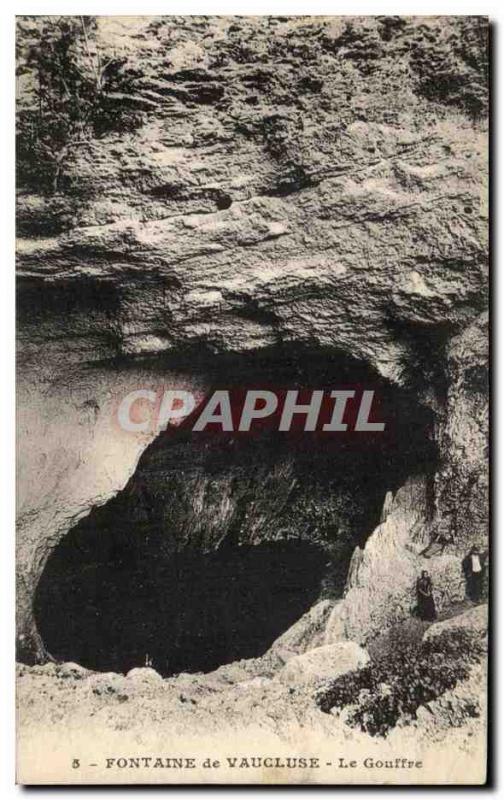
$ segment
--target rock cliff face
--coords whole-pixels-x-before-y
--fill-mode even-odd
[[[167,522],[172,551],[188,536],[192,547],[210,553],[232,535],[234,546],[303,539],[340,564],[333,551],[343,549],[345,569],[356,544],[346,596],[351,598],[357,574],[378,593],[382,574],[409,560],[407,545],[427,541],[433,531],[452,531],[454,540],[442,558],[457,560],[470,542],[485,543],[487,528],[487,229],[486,26],[481,18],[98,18],[25,18],[19,19],[19,198],[18,202],[19,336],[19,633],[22,658],[44,657],[44,645],[32,614],[36,587],[50,555],[70,530],[87,531],[112,512],[141,526],[140,513],[154,514],[156,532]],[[188,472],[179,480],[174,474],[180,453],[153,443],[154,433],[127,435],[112,423],[119,398],[136,387],[173,386],[206,392],[224,372],[267,357],[270,364],[329,363],[355,380],[364,374],[404,410],[400,447],[383,461],[354,460],[349,480],[342,469],[322,485],[294,456],[278,454],[269,465],[252,456],[247,499],[233,458],[209,489],[198,472],[205,459],[185,448]],[[389,563],[374,542],[392,547],[383,527],[360,549],[377,524],[387,491],[398,492],[401,517]],[[393,621],[387,594],[375,599],[379,621],[371,623],[369,605],[351,630],[363,640],[374,625]],[[309,602],[322,599],[331,581],[325,577]],[[408,614],[406,581],[397,605]],[[403,514],[413,484],[421,494]],[[313,527],[302,516],[313,501]],[[296,478],[301,488],[293,500],[288,489]],[[286,514],[270,509],[284,497]],[[187,521],[201,511],[199,530]],[[152,499],[141,502],[141,486]]]

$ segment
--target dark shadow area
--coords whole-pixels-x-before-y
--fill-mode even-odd
[[[433,475],[438,454],[432,440],[432,413],[418,402],[415,394],[392,386],[363,363],[340,354],[280,348],[258,354],[201,359],[191,361],[196,374],[206,372],[213,387],[279,386],[293,388],[335,388],[348,385],[375,389],[380,419],[387,421],[386,433],[373,434],[324,435],[268,431],[250,437],[236,432],[210,436],[192,431],[193,418],[160,434],[146,449],[126,487],[103,506],[95,508],[71,530],[50,555],[37,588],[34,609],[38,629],[47,650],[55,659],[75,661],[93,669],[123,671],[149,663],[164,675],[208,670],[239,659],[259,656],[319,599],[341,597],[351,556],[357,546],[362,547],[380,519],[385,493],[401,486],[409,475]]]
[[[324,553],[317,547],[304,542],[285,542],[227,548],[210,554],[188,551],[168,557],[156,551],[148,541],[101,543],[74,535],[66,538],[51,559],[38,586],[35,605],[41,634],[53,657],[65,661],[72,660],[94,669],[122,671],[149,663],[163,675],[186,671],[210,671],[221,664],[262,655],[278,636],[295,622],[317,598],[325,562]]]

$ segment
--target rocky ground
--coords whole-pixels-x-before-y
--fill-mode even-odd
[[[486,670],[484,662],[474,666],[469,677],[431,703],[419,708],[416,721],[399,723],[386,738],[373,738],[346,724],[344,714],[325,714],[315,704],[315,693],[340,673],[365,665],[370,660],[367,651],[350,642],[319,646],[299,656],[282,646],[281,653],[274,647],[262,658],[233,663],[206,674],[180,674],[164,680],[151,668],[134,668],[127,675],[93,672],[73,663],[18,667],[18,697],[22,748],[29,748],[42,738],[65,735],[68,742],[77,742],[85,735],[88,742],[119,744],[122,736],[126,745],[143,754],[169,740],[180,747],[194,739],[231,743],[262,742],[268,746],[316,749],[317,737],[343,753],[368,753],[380,757],[409,753],[432,753],[432,748],[452,748],[452,757],[472,759],[484,739],[486,712],[484,701]],[[448,628],[463,628],[485,635],[487,610],[485,605],[466,610],[430,625],[419,623],[414,626],[424,631],[426,637],[438,635]],[[395,647],[393,631],[388,636],[389,647]],[[370,652],[378,653],[374,645]],[[397,633],[403,635],[404,626]]]

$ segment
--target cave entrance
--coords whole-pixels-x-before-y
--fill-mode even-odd
[[[411,474],[433,475],[437,458],[432,441],[432,415],[414,396],[384,381],[365,364],[333,353],[293,353],[284,351],[219,362],[208,382],[216,386],[229,385],[232,374],[239,386],[282,381],[283,385],[326,389],[354,383],[370,386],[379,393],[382,418],[390,423],[391,436],[355,442],[351,437],[318,447],[276,432],[246,440],[230,433],[213,445],[185,428],[158,437],[143,453],[134,475],[119,494],[103,506],[95,508],[67,534],[50,555],[37,587],[34,604],[36,624],[47,651],[56,659],[77,662],[92,669],[124,672],[149,663],[164,676],[181,672],[207,671],[241,658],[258,657],[319,599],[341,597],[353,549],[362,545],[379,521],[386,491],[397,489]]]
[[[82,561],[69,570],[67,554],[62,549],[38,588],[38,610],[53,609],[43,626],[44,639],[57,659],[72,660],[95,669],[122,671],[148,663],[164,675],[185,671],[209,671],[222,664],[263,654],[277,637],[298,619],[317,599],[326,558],[319,548],[303,541],[235,547],[211,553],[188,551],[164,559],[147,547],[127,563],[115,557],[87,563],[86,569],[82,569]]]

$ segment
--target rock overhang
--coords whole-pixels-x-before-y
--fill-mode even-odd
[[[329,360],[340,354],[365,363],[395,386],[410,387],[435,413],[434,435],[454,485],[439,491],[436,512],[454,518],[462,485],[480,486],[484,397],[465,383],[466,362],[476,350],[485,370],[485,330],[476,321],[486,303],[487,279],[485,81],[485,47],[476,18],[457,18],[440,24],[439,19],[320,21],[310,31],[301,19],[263,20],[258,28],[247,20],[138,20],[135,36],[118,20],[97,22],[96,46],[114,59],[102,117],[87,139],[69,147],[56,165],[47,160],[48,182],[22,171],[19,198],[20,231],[27,241],[19,246],[20,294],[27,312],[20,315],[20,367],[40,404],[51,376],[74,386],[82,404],[92,400],[86,370],[105,369],[113,390],[116,374],[154,362],[167,369],[202,349],[204,358],[266,353],[281,346],[318,348]],[[469,95],[458,92],[455,81],[446,103],[436,90],[435,77],[441,68],[447,76],[469,70],[473,79]],[[77,505],[70,502],[56,540],[86,511],[81,497]],[[446,35],[454,33],[461,45],[452,59],[445,57]],[[464,439],[471,441],[471,467],[460,465]],[[122,103],[120,137],[109,114]],[[27,582],[32,586],[38,570],[29,559]],[[123,30],[112,52],[111,27]],[[145,71],[132,71],[128,57],[145,65]],[[44,523],[42,537],[55,542]],[[89,505],[101,497],[93,488]],[[371,91],[361,92],[363,75]]]

